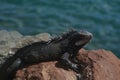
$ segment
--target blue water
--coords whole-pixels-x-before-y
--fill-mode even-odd
[[[70,28],[75,28],[79,30],[83,29],[93,33],[94,37],[92,41],[85,47],[88,49],[105,49],[109,50],[113,52],[119,57],[120,57],[120,11],[120,0],[0,0],[0,29],[5,29],[9,31],[16,30],[20,32],[25,35],[37,34],[38,33],[43,32],[47,32],[51,34],[60,34],[60,33],[65,31]]]

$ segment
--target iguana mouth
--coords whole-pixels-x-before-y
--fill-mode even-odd
[[[88,41],[89,43],[89,40],[85,40],[83,41],[78,41],[74,44],[77,46],[79,46],[87,43]]]

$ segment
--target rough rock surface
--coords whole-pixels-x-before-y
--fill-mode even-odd
[[[112,52],[104,50],[87,50],[81,49],[79,52],[77,57],[79,61],[79,68],[81,75],[81,80],[120,80],[120,61],[115,55],[114,56]],[[57,61],[52,61],[50,62],[46,62],[30,65],[32,66],[27,66],[27,67],[17,71],[15,75],[14,80],[74,80],[78,79],[76,77],[76,73],[74,71],[70,70],[66,70],[57,66],[56,67]]]
[[[82,74],[83,80],[120,80],[120,61],[112,52],[101,49],[102,50],[89,50],[91,51],[87,50],[89,51],[85,50],[80,50],[78,56],[79,61],[86,65],[86,67],[84,67],[82,72],[83,72]]]
[[[35,64],[26,68],[21,69],[23,70],[18,70],[15,76],[14,80],[76,80],[76,77],[75,72],[74,72],[71,70],[64,70],[63,68],[57,67],[56,66],[57,62],[55,61],[51,62],[45,62],[37,64]]]

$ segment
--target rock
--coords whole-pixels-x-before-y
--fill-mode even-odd
[[[9,32],[11,39],[12,37],[12,42],[14,40],[18,40],[22,38],[23,36],[23,35],[16,31],[11,31],[12,32]]]
[[[87,50],[81,49],[78,54],[77,57],[79,61],[79,71],[81,75],[81,80],[119,80],[120,78],[120,61],[112,52],[104,50]],[[74,80],[78,79],[76,77],[76,73],[73,71],[69,69],[70,70],[63,69],[65,68],[61,68],[57,66],[56,67],[57,61],[50,61],[48,62],[44,62],[36,64],[34,64],[30,66],[28,66],[22,69],[17,71],[15,75],[14,80]]]
[[[21,40],[22,36],[19,32],[15,31],[13,31],[9,32],[5,30],[1,30],[0,33],[0,55],[3,56],[7,56],[8,53],[11,48],[16,47],[16,43],[20,38]]]
[[[39,40],[46,41],[50,40],[51,36],[50,34],[46,33],[42,33],[35,35],[35,39],[36,38]]]
[[[82,79],[85,80],[120,80],[120,61],[112,52],[108,51],[101,49],[103,50],[89,50],[91,51],[87,50],[82,50],[84,49],[80,50],[78,56],[77,56],[79,60],[79,61],[86,67],[82,68],[81,72],[82,70]]]
[[[9,32],[5,30],[1,30],[0,33],[0,41],[6,41],[10,39],[11,38]]]
[[[5,30],[1,30],[0,33],[0,41],[2,41],[11,42],[12,40],[12,42],[16,40],[18,40],[23,37],[23,35],[16,31],[13,31],[9,32]]]
[[[27,67],[28,68],[23,68],[22,70],[18,70],[16,74],[14,79],[12,80],[76,80],[76,76],[75,72],[74,72],[71,70],[64,70],[63,68],[57,67],[56,66],[57,61],[56,63],[56,61],[53,61],[49,62],[45,62],[37,64],[32,65]]]

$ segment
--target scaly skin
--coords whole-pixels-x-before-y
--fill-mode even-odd
[[[5,63],[1,64],[0,71],[0,80],[10,80],[12,75],[14,74],[16,70],[17,70],[23,66],[29,64],[37,63],[40,62],[56,60],[61,61],[63,65],[65,65],[69,68],[73,69],[74,71],[78,72],[78,68],[76,64],[72,61],[70,60],[74,60],[76,57],[77,53],[79,50],[80,49],[91,40],[92,36],[92,34],[86,31],[80,31],[72,30],[58,37],[51,40],[52,41],[45,42],[41,41],[43,42],[37,42],[23,47],[16,51],[16,53],[11,57],[6,60]]]

